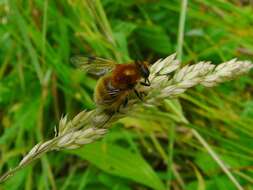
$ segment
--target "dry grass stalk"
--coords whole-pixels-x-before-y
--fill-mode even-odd
[[[26,156],[24,157],[16,168],[12,169],[3,175],[0,179],[0,183],[5,181],[16,172],[29,164],[36,159],[40,157],[45,153],[52,150],[73,149],[79,148],[86,144],[91,143],[99,139],[105,135],[109,126],[114,122],[121,118],[126,117],[129,110],[133,110],[141,104],[145,106],[154,105],[160,102],[165,98],[171,98],[185,92],[187,89],[200,84],[207,87],[211,87],[223,82],[233,79],[248,72],[253,66],[252,62],[246,61],[238,61],[235,59],[215,66],[209,62],[202,62],[192,65],[187,65],[181,68],[179,61],[175,59],[176,55],[172,54],[166,58],[159,60],[150,67],[150,75],[151,87],[139,87],[141,91],[147,94],[142,103],[135,98],[131,99],[127,107],[121,109],[119,113],[114,114],[112,118],[107,114],[98,108],[92,111],[82,111],[70,121],[67,121],[67,116],[63,117],[60,121],[55,137],[45,142],[41,142],[34,146]]]

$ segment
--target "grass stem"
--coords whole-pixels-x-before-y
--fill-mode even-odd
[[[167,187],[168,185],[168,190],[171,189],[172,172],[173,158],[174,153],[174,149],[175,133],[175,125],[174,123],[170,125],[170,128],[168,136],[169,136],[168,153],[169,154],[168,161],[167,170],[168,176]]]
[[[183,49],[184,35],[185,21],[186,17],[187,5],[188,0],[182,0],[181,5],[180,17],[179,24],[178,33],[177,50],[177,57],[180,62],[182,59]]]
[[[206,149],[210,155],[216,162],[221,168],[228,177],[234,184],[237,188],[239,190],[243,190],[243,188],[236,179],[233,175],[229,170],[225,164],[214,151],[204,139],[195,129],[192,129],[192,132],[193,134],[197,139]]]

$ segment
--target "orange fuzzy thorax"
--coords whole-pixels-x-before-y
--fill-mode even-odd
[[[112,73],[112,84],[115,88],[124,89],[129,89],[135,86],[138,81],[140,78],[140,74],[135,64],[121,64],[117,65],[116,66]]]

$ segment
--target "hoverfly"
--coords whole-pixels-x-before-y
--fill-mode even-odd
[[[137,91],[135,87],[139,83],[146,86],[150,86],[150,82],[148,78],[150,73],[147,62],[136,61],[131,63],[125,64],[118,64],[112,60],[92,56],[90,57],[74,57],[70,60],[73,64],[87,72],[99,76],[101,76],[98,81],[95,89],[94,98],[96,105],[103,109],[105,111],[110,114],[114,114],[115,112],[119,112],[121,105],[126,106],[127,104],[129,95],[134,92],[138,98],[142,100],[141,94]],[[144,81],[140,80],[144,79]]]

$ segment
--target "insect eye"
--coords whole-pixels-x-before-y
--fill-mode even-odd
[[[150,73],[148,67],[144,64],[140,63],[142,62],[136,61],[135,64],[139,67],[140,73],[141,74],[143,78],[148,78]]]
[[[141,68],[141,73],[144,78],[148,78],[150,73],[148,68],[144,65],[142,65]]]

